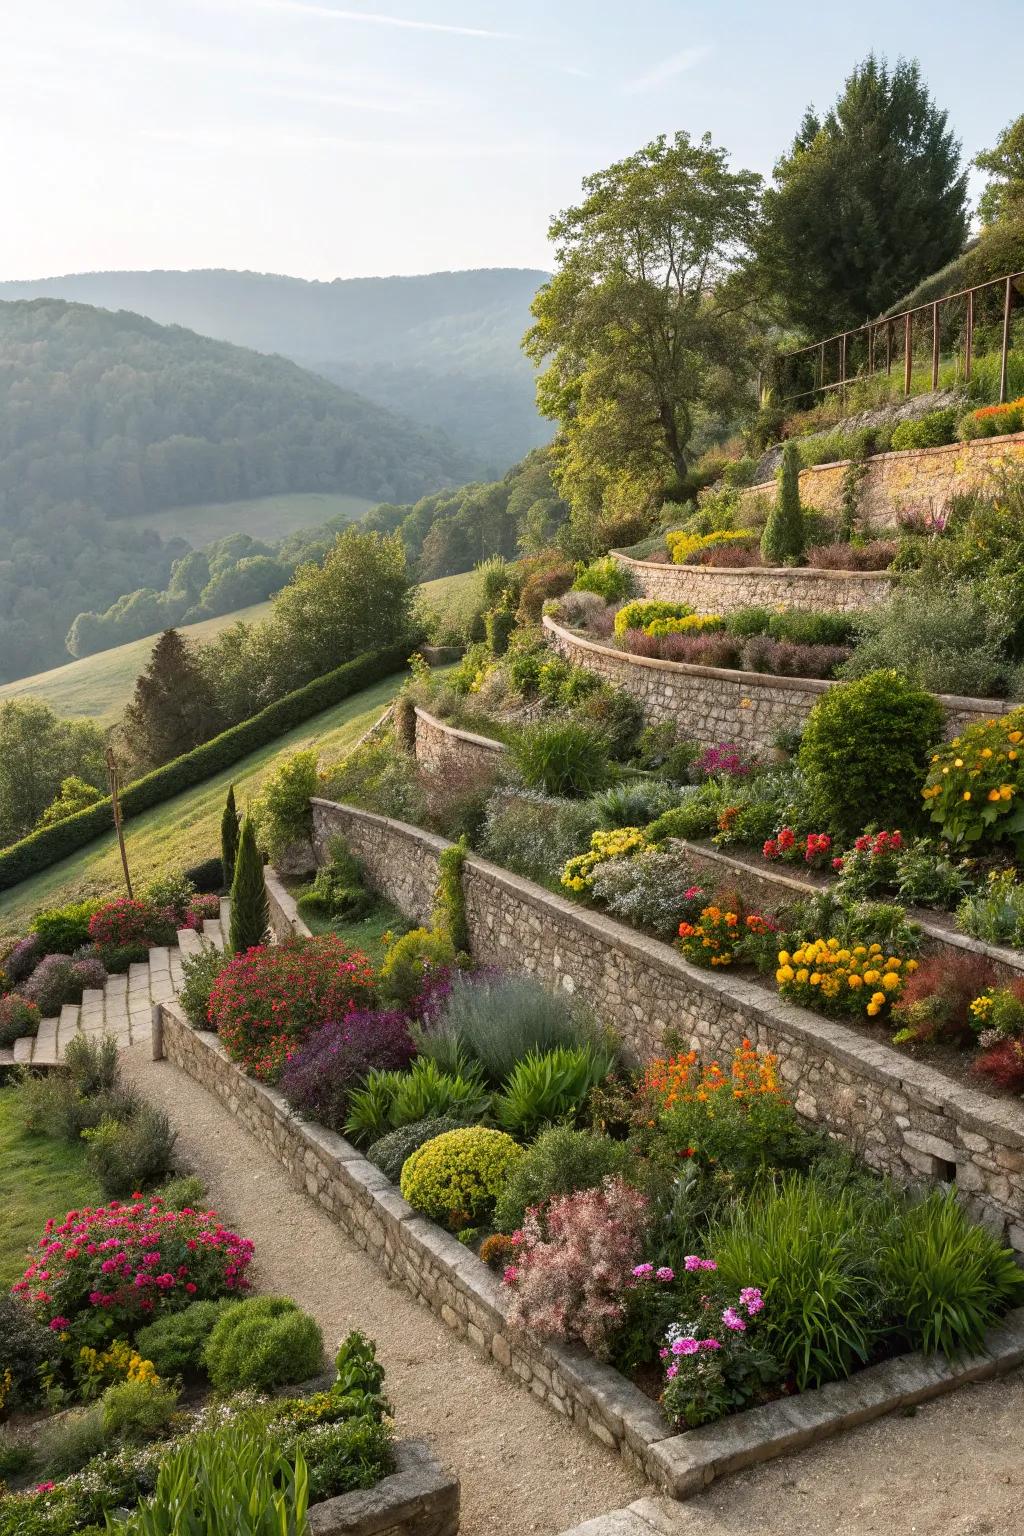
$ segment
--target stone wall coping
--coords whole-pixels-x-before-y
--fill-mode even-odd
[[[625,566],[662,571],[666,569],[685,570],[687,574],[749,578],[820,579],[842,582],[862,583],[880,580],[897,581],[900,573],[887,570],[873,571],[822,569],[811,567],[719,567],[712,565],[675,565],[671,562],[665,562],[637,559],[617,550],[611,550],[611,555]]]
[[[510,892],[542,914],[563,919],[612,949],[630,952],[647,965],[681,981],[720,1005],[724,1000],[763,1023],[767,1030],[779,1030],[813,1043],[827,1045],[829,1052],[895,1092],[909,1087],[917,1097],[935,1106],[948,1106],[954,1117],[970,1128],[982,1130],[1013,1149],[1024,1148],[1024,1104],[993,1099],[955,1081],[936,1068],[904,1056],[884,1042],[868,1040],[847,1026],[775,997],[754,982],[725,971],[712,972],[691,965],[672,946],[621,923],[606,914],[560,896],[471,852],[465,859],[464,871],[479,873],[496,886]],[[322,798],[313,802],[355,816],[439,854],[451,845],[447,840],[404,823]]]
[[[721,850],[700,842],[674,838],[669,840],[685,851],[719,865],[734,875],[754,875],[800,897],[819,894],[823,887],[796,874],[767,866],[763,869],[752,860],[727,854]],[[908,907],[907,913],[927,937],[937,943],[981,955],[1010,970],[1024,972],[1024,953],[1011,948],[992,944],[948,928],[934,920],[927,909]]]
[[[629,665],[672,673],[730,681],[751,689],[766,687],[775,690],[824,693],[837,686],[840,680],[797,678],[725,668],[717,668],[640,656],[595,642],[555,622],[549,614],[542,617],[543,627],[567,643]],[[948,712],[962,711],[995,716],[1008,713],[1020,705],[1016,701],[935,694],[935,698]]]
[[[342,1203],[376,1208],[391,1232],[399,1254],[415,1249],[426,1255],[453,1288],[472,1298],[478,1316],[486,1313],[498,1329],[493,1345],[475,1324],[467,1332],[468,1340],[528,1383],[549,1381],[580,1410],[581,1422],[642,1467],[650,1478],[679,1500],[699,1492],[719,1476],[808,1445],[846,1428],[954,1389],[959,1385],[1003,1374],[1024,1363],[1024,1308],[1012,1312],[988,1335],[982,1352],[953,1362],[917,1354],[900,1356],[819,1389],[754,1408],[696,1430],[675,1433],[656,1407],[633,1383],[580,1348],[524,1334],[509,1322],[508,1302],[495,1277],[458,1239],[416,1214],[380,1172],[343,1139],[299,1118],[275,1090],[242,1075],[211,1032],[192,1031],[177,1004],[159,1003],[164,1044],[192,1038],[199,1050],[220,1061],[272,1121],[284,1121],[295,1140],[334,1161]],[[325,1522],[312,1525],[315,1536],[351,1531],[358,1536],[401,1528],[398,1521],[351,1527],[326,1522],[328,1507],[356,1496],[324,1502]],[[426,1300],[453,1327],[458,1318],[434,1290]],[[193,1054],[181,1052],[181,1067],[203,1083],[206,1077]],[[230,1089],[227,1107],[238,1115],[240,1095]],[[506,1341],[500,1355],[496,1347],[498,1335]]]
[[[308,1511],[311,1536],[393,1536],[398,1529],[413,1534],[422,1529],[434,1536],[454,1536],[458,1529],[460,1486],[458,1479],[444,1468],[433,1455],[424,1440],[399,1441],[394,1448],[395,1471],[370,1488],[356,1490],[310,1505]]]
[[[459,740],[496,753],[503,753],[507,750],[504,744],[491,738],[455,727],[444,722],[417,705],[415,709],[416,718],[423,720],[429,727]]]
[[[278,930],[277,923],[297,936],[305,938],[312,937],[312,932],[299,914],[296,900],[287,889],[276,870],[271,865],[264,865],[264,881],[271,910],[271,925],[278,940],[283,936]]]

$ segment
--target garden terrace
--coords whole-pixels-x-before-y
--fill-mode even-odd
[[[662,1053],[667,1033],[676,1032],[706,1055],[728,1055],[743,1036],[779,1055],[783,1080],[792,1087],[799,1113],[855,1146],[870,1164],[905,1183],[919,1179],[956,1180],[973,1211],[1005,1226],[1014,1250],[1024,1255],[1024,1106],[993,1099],[842,1025],[787,1003],[737,975],[695,969],[671,947],[471,855],[464,860],[463,877],[471,951],[476,962],[532,974],[548,986],[582,996],[602,1020],[614,1028],[633,1057],[644,1060]],[[321,860],[333,835],[341,834],[363,865],[368,882],[412,919],[429,922],[438,878],[438,857],[448,844],[431,833],[373,814],[319,799],[313,801],[314,845]]]
[[[819,698],[836,684],[824,679],[787,677],[640,657],[593,641],[544,616],[543,623],[550,644],[565,660],[588,670],[638,699],[649,723],[671,722],[683,728],[688,737],[707,745],[728,741],[753,751],[768,751],[781,733],[800,729]],[[970,699],[951,695],[938,695],[946,715],[946,732],[951,736],[967,726],[1009,712],[1015,705],[1003,700]]]
[[[889,528],[901,509],[944,511],[954,496],[985,489],[994,470],[1024,463],[1024,431],[1002,436],[950,443],[941,446],[891,451],[870,456],[865,461],[866,472],[859,486],[858,517],[864,532]],[[849,459],[817,464],[800,471],[800,502],[820,513],[838,518]],[[748,507],[773,492],[772,484],[756,484],[740,490],[740,506]]]
[[[503,744],[480,734],[455,728],[437,719],[425,710],[417,706],[415,710],[416,725],[415,742],[415,754],[417,761],[430,770],[442,771],[451,763],[468,768],[496,768],[498,760],[505,749]]]
[[[888,572],[826,570],[807,567],[761,568],[732,568],[709,565],[678,565],[668,562],[635,559],[616,550],[612,557],[632,576],[638,597],[683,603],[692,607],[695,612],[727,614],[749,607],[766,606],[775,609],[781,606],[852,614],[885,602],[891,594],[895,577]]]

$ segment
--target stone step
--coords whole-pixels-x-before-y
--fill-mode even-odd
[[[201,952],[203,945],[202,937],[194,930],[190,929],[183,929],[178,931],[177,938],[179,950],[182,957],[189,958]]]
[[[224,950],[224,940],[220,919],[205,919],[203,925],[203,936],[219,950]]]

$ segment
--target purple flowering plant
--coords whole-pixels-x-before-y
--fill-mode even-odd
[[[329,1022],[313,1032],[287,1060],[279,1087],[293,1109],[340,1133],[347,1118],[350,1094],[361,1085],[370,1069],[401,1069],[408,1065],[416,1051],[410,1034],[408,1014],[400,1010],[354,1010],[338,1020]]]

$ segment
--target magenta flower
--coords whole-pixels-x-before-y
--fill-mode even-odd
[[[654,1267],[652,1263],[641,1263],[633,1268],[632,1273],[633,1277],[638,1278],[649,1278],[654,1272]]]
[[[726,1327],[735,1332],[742,1332],[746,1331],[746,1323],[736,1310],[731,1307],[727,1307],[722,1314],[722,1322]]]
[[[749,1315],[754,1316],[763,1309],[764,1303],[761,1290],[751,1287],[747,1287],[740,1290],[740,1301],[745,1307]]]
[[[675,1277],[674,1271],[669,1266],[661,1266],[656,1272],[655,1276],[656,1280],[662,1283],[669,1283],[673,1281]]]
[[[674,1340],[671,1346],[671,1351],[673,1355],[692,1355],[697,1353],[699,1346],[697,1340],[692,1337],[684,1337]]]

